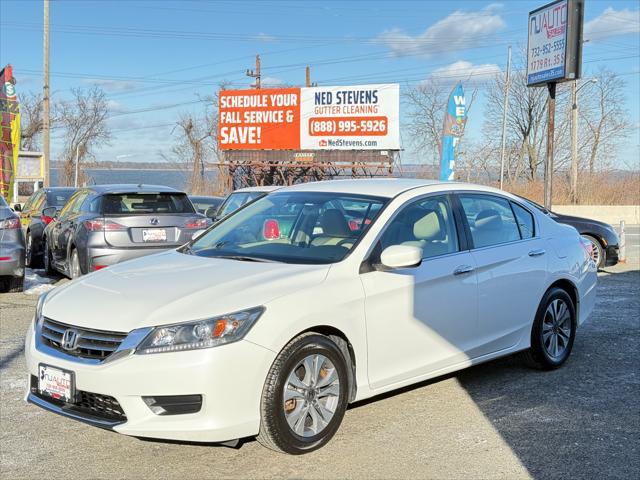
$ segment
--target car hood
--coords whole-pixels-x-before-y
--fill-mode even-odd
[[[51,291],[43,307],[43,314],[48,318],[71,325],[104,330],[127,332],[136,328],[203,319],[265,304],[274,299],[319,284],[325,279],[330,267],[326,265],[297,265],[281,263],[252,262],[218,258],[206,258],[170,251],[144,257],[107,268],[78,279]]]

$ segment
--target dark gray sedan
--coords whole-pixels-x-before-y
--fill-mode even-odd
[[[207,219],[197,212],[185,193],[165,186],[143,185],[99,185],[79,189],[69,200],[58,214],[53,208],[42,212],[56,217],[45,229],[44,267],[48,274],[56,270],[72,278],[127,260],[177,247],[188,242],[197,231],[207,228]]]
[[[17,214],[12,211],[2,196],[0,196],[0,291],[7,292],[19,292],[23,291],[25,269],[24,268],[24,262],[25,244],[20,219]]]

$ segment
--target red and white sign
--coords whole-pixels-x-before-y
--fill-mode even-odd
[[[229,91],[220,91],[218,140],[221,150],[262,150],[279,149],[330,150],[334,149],[351,150],[391,150],[400,148],[399,133],[399,86],[395,84],[382,84],[344,87],[324,87]]]

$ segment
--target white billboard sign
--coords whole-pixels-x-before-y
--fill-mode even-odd
[[[399,84],[376,84],[374,85],[318,87],[301,88],[300,148],[312,150],[400,150],[399,119]]]
[[[569,9],[568,0],[559,0],[533,11],[529,15],[528,29],[527,84],[530,85],[565,80],[565,75]]]

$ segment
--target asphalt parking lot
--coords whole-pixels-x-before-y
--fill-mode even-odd
[[[539,372],[526,369],[516,357],[504,358],[350,407],[340,430],[327,447],[303,457],[284,456],[265,449],[249,438],[237,449],[218,446],[147,441],[111,433],[60,417],[23,402],[26,379],[23,351],[23,337],[38,295],[0,294],[0,477],[5,478],[181,478],[511,478],[547,478],[565,476],[573,478],[632,478],[640,471],[640,291],[640,248],[628,250],[629,261],[600,273],[598,305],[590,321],[579,330],[571,359],[562,369],[552,372]]]

